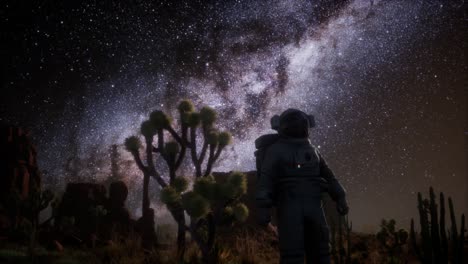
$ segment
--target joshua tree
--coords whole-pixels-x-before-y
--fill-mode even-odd
[[[181,206],[191,217],[191,223],[186,229],[191,235],[202,252],[204,263],[216,263],[216,256],[214,250],[216,235],[216,230],[218,226],[231,224],[235,221],[241,222],[245,221],[248,216],[248,210],[246,206],[238,201],[246,193],[247,187],[247,183],[245,175],[239,172],[231,172],[225,181],[218,183],[212,175],[197,178],[191,191],[185,192],[187,188],[187,180],[181,177],[177,177],[175,183],[171,186],[164,188],[161,194],[161,200],[169,207],[174,207]]]
[[[231,175],[228,182],[233,184],[218,185],[210,175],[214,164],[218,159],[222,151],[231,141],[231,135],[227,132],[219,132],[214,126],[217,116],[216,112],[212,108],[204,107],[196,113],[193,104],[187,100],[182,100],[178,107],[180,119],[179,135],[173,127],[171,119],[163,112],[158,110],[151,113],[149,119],[141,124],[141,132],[145,141],[146,162],[141,159],[139,150],[142,145],[138,137],[133,136],[126,139],[125,143],[127,150],[131,152],[137,165],[144,174],[143,197],[143,210],[149,208],[148,188],[150,177],[154,178],[162,189],[161,198],[168,208],[178,225],[178,248],[182,257],[185,249],[185,232],[189,231],[204,253],[210,251],[214,242],[215,223],[221,214],[221,208],[225,208],[237,200],[237,197],[245,193],[245,177],[238,173]],[[195,169],[195,184],[194,190],[181,195],[188,188],[188,179],[183,177],[177,177],[176,174],[184,159],[188,149],[190,149],[190,156]],[[156,170],[154,160],[154,153],[158,154],[167,165],[170,177],[164,177]],[[209,203],[210,198],[219,198],[213,194],[218,187],[217,192],[231,191],[231,195],[228,200],[224,200],[223,207],[217,203]],[[197,229],[204,225],[208,227],[208,241],[202,242]],[[235,206],[238,218],[242,219],[242,211],[247,214],[245,206],[240,204]],[[186,227],[184,210],[192,217],[191,225]],[[197,149],[197,138],[200,134],[203,139],[200,152]],[[240,189],[231,188],[234,183],[237,183]],[[166,136],[170,136],[171,140],[166,140]],[[218,190],[222,186],[227,189]],[[156,141],[156,145],[152,144]]]

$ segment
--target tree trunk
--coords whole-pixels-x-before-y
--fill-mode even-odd
[[[149,204],[149,183],[150,177],[149,175],[145,173],[144,175],[143,190],[143,195],[142,208],[142,212],[143,212],[150,207]]]
[[[180,259],[182,260],[184,256],[186,248],[185,223],[185,219],[183,219],[183,223],[179,223],[178,226],[177,240],[178,254]]]
[[[182,260],[184,256],[186,248],[186,240],[185,236],[186,228],[186,223],[185,218],[184,211],[181,204],[175,204],[171,206],[170,206],[169,210],[174,219],[177,223],[178,225],[177,240],[178,254],[179,260]]]
[[[218,263],[218,258],[217,254],[218,254],[217,250],[215,250],[215,241],[216,227],[216,223],[213,214],[209,214],[206,219],[208,221],[204,224],[206,224],[208,228],[208,236],[206,242],[202,241],[200,237],[197,237],[196,241],[200,250],[201,250],[202,254],[202,259],[203,263],[210,264],[214,264]],[[193,231],[196,232],[196,230]]]

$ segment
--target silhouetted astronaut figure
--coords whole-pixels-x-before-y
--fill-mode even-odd
[[[327,191],[336,203],[338,212],[343,215],[348,214],[348,208],[345,196],[345,190],[339,183],[325,161],[315,147],[309,141],[309,128],[314,126],[313,117],[295,109],[289,109],[282,113],[278,121],[278,116],[272,118],[272,128],[279,120],[279,128],[276,124],[279,135],[279,139],[266,150],[257,184],[256,199],[259,215],[259,224],[266,226],[270,224],[270,207],[275,206],[277,210],[279,243],[281,264],[304,263],[304,254],[308,263],[315,263],[326,264],[330,263],[329,230],[325,218],[322,206],[321,193]]]

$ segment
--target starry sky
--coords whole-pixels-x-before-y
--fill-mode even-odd
[[[190,98],[198,107],[209,105],[219,112],[219,127],[233,132],[235,144],[224,153],[215,171],[254,170],[254,139],[269,131],[269,118],[292,106],[315,115],[317,126],[311,133],[311,140],[320,150],[348,192],[350,216],[358,230],[372,230],[382,218],[395,218],[406,228],[411,217],[416,217],[416,192],[426,193],[430,185],[454,198],[456,210],[468,212],[467,141],[468,134],[467,119],[466,5],[463,0],[399,0],[301,1],[297,0],[245,1],[66,1],[43,0],[39,1],[1,1],[0,6],[1,97],[0,121],[31,128],[39,151],[38,160],[49,181],[64,182],[68,175],[63,166],[73,152],[83,160],[83,176],[102,179],[109,175],[109,149],[112,144],[122,144],[125,137],[138,133],[140,124],[156,108],[175,114],[174,106],[181,98]],[[141,176],[122,147],[123,171],[129,178],[139,181]]]

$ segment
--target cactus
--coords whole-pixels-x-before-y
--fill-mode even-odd
[[[440,260],[441,258],[441,263],[448,263],[448,243],[446,231],[445,218],[445,202],[444,195],[441,191],[440,196],[440,222],[439,220],[440,228],[440,243],[441,247],[440,249],[441,255]]]
[[[331,257],[333,258],[333,262],[337,264],[343,264],[352,262],[351,255],[351,237],[350,237],[352,229],[352,222],[349,222],[348,216],[338,216],[338,223],[331,221],[330,226],[330,232],[331,238],[330,236]],[[346,240],[346,248],[344,242]]]
[[[450,234],[451,238],[452,253],[451,262],[452,263],[456,264],[461,263],[459,264],[463,263],[463,247],[465,240],[465,216],[466,215],[462,214],[461,219],[460,233],[458,233],[455,214],[454,211],[452,199],[450,197],[448,198],[449,202],[449,206],[450,214],[452,225]]]
[[[416,233],[414,226],[414,220],[411,218],[410,237],[412,246],[416,254],[422,263],[448,263],[449,259],[453,263],[463,263],[463,256],[462,252],[464,240],[464,216],[462,213],[461,222],[463,226],[458,234],[456,219],[454,211],[452,199],[448,197],[451,222],[450,237],[451,244],[449,249],[447,238],[447,232],[445,224],[445,203],[444,194],[440,192],[440,214],[438,218],[438,213],[436,199],[433,188],[431,186],[429,200],[423,200],[421,193],[418,193],[418,208],[420,220],[421,238],[422,248],[418,246]],[[450,257],[450,252],[452,253]]]
[[[333,221],[331,221],[330,224],[330,244],[331,252],[330,252],[332,259],[333,257],[333,262],[339,264],[338,253],[336,249],[337,249],[337,244],[336,237],[337,239],[336,228],[336,223]]]
[[[466,231],[465,226],[465,216],[463,213],[461,217],[461,221],[460,234],[459,241],[456,254],[454,258],[453,263],[463,263],[463,253],[465,241],[465,235],[464,235]]]
[[[440,254],[440,246],[441,248],[439,230],[438,218],[438,214],[436,201],[434,191],[432,187],[430,187],[430,224],[431,222],[430,227],[431,241],[433,246],[433,256],[435,263],[441,263]]]
[[[346,251],[346,263],[351,263],[351,236],[352,226],[352,222],[349,222],[349,218],[347,214],[345,217],[345,222],[346,240],[347,244]]]

